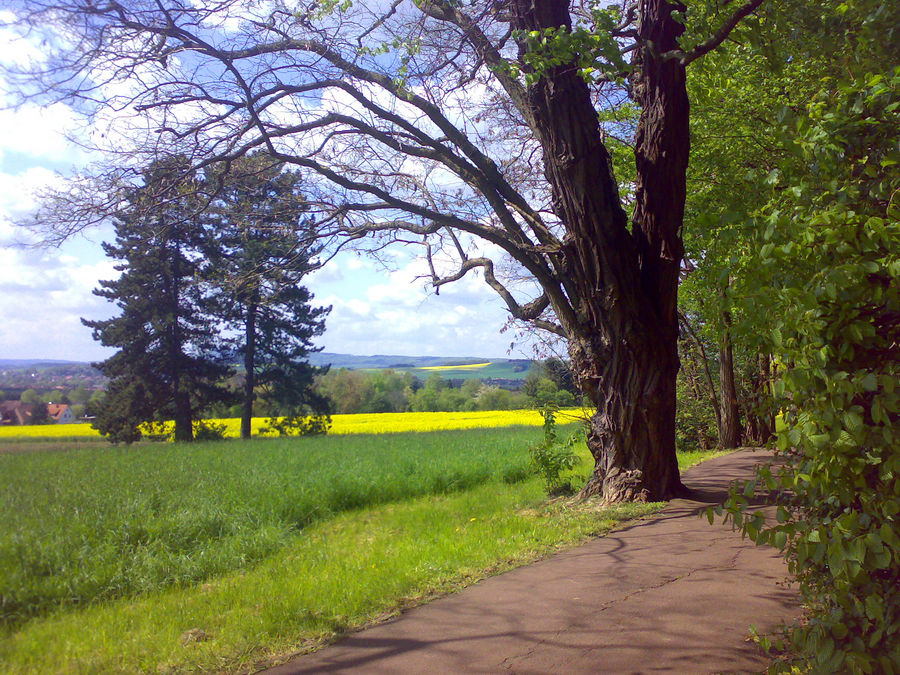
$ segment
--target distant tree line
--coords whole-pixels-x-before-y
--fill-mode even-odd
[[[0,368],[0,388],[7,392],[7,399],[16,398],[22,390],[32,388],[39,390],[62,388],[70,390],[82,385],[88,389],[98,389],[105,385],[105,379],[98,371],[88,364],[82,363],[69,363],[60,365],[45,365],[41,364]]]
[[[525,409],[551,404],[561,408],[580,404],[580,398],[565,363],[557,360],[547,360],[528,373],[519,391],[513,391],[476,379],[468,379],[461,382],[450,380],[435,372],[422,379],[412,373],[387,369],[370,371],[342,369],[329,372],[316,378],[314,391],[328,400],[333,412],[343,414],[393,412],[420,412]]]

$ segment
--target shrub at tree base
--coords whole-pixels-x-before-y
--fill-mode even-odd
[[[207,421],[199,420],[194,423],[194,440],[199,442],[224,440],[226,436],[226,432],[227,428],[225,424],[212,421]]]
[[[789,645],[803,673],[900,673],[900,362],[900,151],[897,146],[897,130],[900,126],[900,71],[888,76],[877,75],[839,90],[839,97],[812,101],[808,115],[788,121],[797,140],[795,151],[812,169],[791,194],[790,208],[772,213],[763,253],[776,281],[768,294],[773,301],[768,316],[776,318],[771,343],[782,364],[775,392],[785,413],[778,444],[784,468],[765,470],[726,506],[730,515],[756,543],[771,543],[784,551],[808,609],[808,620],[791,628]],[[775,524],[745,513],[746,499],[759,483],[782,494]],[[774,670],[791,672],[792,662],[776,662]]]
[[[531,447],[529,451],[532,468],[542,477],[548,494],[554,494],[571,491],[571,485],[564,484],[561,477],[562,472],[570,470],[579,464],[581,459],[573,450],[574,445],[583,438],[583,433],[575,432],[562,442],[559,438],[556,420],[557,409],[552,406],[546,406],[539,412],[544,420],[543,430],[545,435],[540,443]]]
[[[331,427],[331,419],[329,415],[315,415],[313,416],[294,416],[278,418],[273,417],[268,419],[265,426],[260,429],[260,435],[297,436],[326,435]]]

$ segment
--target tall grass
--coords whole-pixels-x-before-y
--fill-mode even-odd
[[[290,654],[316,647],[347,631],[474,582],[490,574],[533,561],[554,551],[610,529],[617,521],[657,510],[659,505],[637,504],[599,512],[556,502],[547,505],[537,478],[514,484],[492,483],[448,495],[433,495],[347,512],[314,524],[279,551],[253,567],[215,577],[209,582],[69,609],[34,619],[6,634],[0,629],[0,669],[6,675],[43,675],[47,673],[245,673]],[[191,632],[203,635],[202,641],[185,640]]]
[[[240,569],[274,554],[307,525],[343,511],[426,495],[451,493],[492,481],[515,482],[527,477],[528,449],[540,432],[530,427],[383,436],[341,436],[192,445],[145,445],[132,449],[110,448],[47,453],[0,455],[0,623],[10,626],[59,606],[75,606],[200,581],[227,571]]]

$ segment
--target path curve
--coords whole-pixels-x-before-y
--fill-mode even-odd
[[[747,638],[749,624],[766,633],[799,613],[796,591],[785,585],[787,567],[770,547],[757,547],[721,523],[711,526],[700,516],[709,503],[722,503],[731,480],[751,478],[754,465],[771,457],[765,450],[743,450],[699,464],[683,474],[683,481],[693,492],[694,500],[674,500],[661,513],[544,560],[483,581],[456,594],[406,612],[395,619],[351,635],[333,645],[270,670],[266,675],[303,675],[315,673],[536,673],[675,673],[679,674],[756,673],[764,669],[768,660]]]

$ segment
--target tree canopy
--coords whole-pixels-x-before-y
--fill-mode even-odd
[[[283,170],[283,164],[258,153],[238,160],[229,167],[213,166],[206,173],[206,189],[216,196],[201,218],[208,241],[207,256],[210,261],[208,279],[216,304],[215,310],[224,331],[231,331],[230,348],[244,365],[241,436],[249,439],[257,386],[266,392],[269,403],[277,407],[281,417],[299,417],[311,412],[322,414],[327,412],[327,402],[312,391],[313,379],[322,370],[310,366],[305,357],[315,349],[311,339],[324,333],[324,319],[330,308],[311,307],[312,295],[301,283],[319,250],[311,246],[314,223],[303,215],[307,208],[300,190],[303,178],[296,172]]]
[[[104,346],[117,348],[115,355],[95,365],[109,380],[106,395],[97,409],[94,425],[113,442],[130,443],[142,437],[141,424],[174,420],[174,438],[179,441],[192,441],[198,412],[211,403],[231,397],[221,383],[229,371],[225,354],[220,348],[218,326],[207,297],[197,280],[202,276],[204,236],[197,214],[197,200],[194,188],[173,165],[159,161],[146,172],[144,185],[129,192],[126,206],[115,221],[116,241],[103,244],[108,256],[120,261],[115,268],[123,273],[118,279],[103,281],[95,293],[116,303],[122,314],[109,320],[83,321]],[[155,202],[161,191],[170,197],[163,206]],[[146,201],[154,200],[153,208],[147,209]]]
[[[760,486],[775,491],[780,505],[774,521],[748,511],[741,492],[735,493],[728,511],[751,539],[783,549],[810,613],[790,630],[772,672],[863,673],[897,672],[900,662],[897,598],[900,543],[896,535],[900,443],[894,430],[900,420],[897,392],[898,363],[900,214],[896,197],[900,182],[900,155],[896,146],[900,83],[896,60],[900,44],[900,16],[895,5],[863,0],[847,3],[786,2],[771,6],[765,16],[770,41],[750,32],[695,70],[695,122],[709,134],[698,143],[695,216],[705,213],[711,229],[695,228],[687,246],[698,266],[685,285],[686,307],[702,317],[702,299],[712,299],[707,320],[725,307],[733,310],[735,342],[744,353],[770,355],[773,368],[768,381],[772,410],[780,412],[779,465],[761,470],[758,481],[747,486],[743,495]],[[724,272],[731,280],[724,305],[715,291]]]

